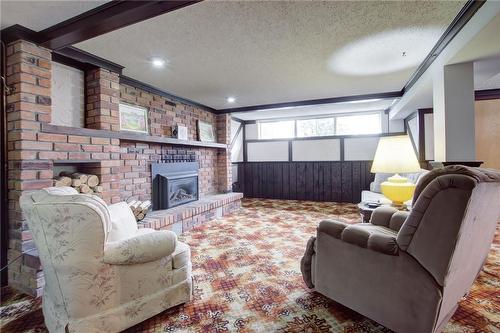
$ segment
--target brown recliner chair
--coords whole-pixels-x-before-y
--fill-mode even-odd
[[[397,332],[440,332],[456,310],[458,302],[468,291],[481,269],[488,254],[500,214],[500,172],[496,170],[453,166],[431,171],[422,178],[416,189],[411,212],[402,212],[390,207],[380,207],[373,212],[370,222],[351,225],[336,221],[322,221],[317,228],[317,236],[310,239],[301,264],[302,274],[307,285],[322,294]]]

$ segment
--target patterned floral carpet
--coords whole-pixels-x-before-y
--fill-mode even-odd
[[[348,204],[268,200],[244,200],[243,207],[239,212],[218,220],[210,222],[185,234],[181,238],[191,245],[194,277],[194,299],[189,303],[166,311],[126,331],[131,332],[335,332],[391,332],[376,323],[336,303],[308,290],[301,278],[299,263],[309,237],[314,234],[317,223],[325,218],[342,220],[351,223],[360,221],[356,205]],[[500,228],[499,226],[487,263],[467,298],[462,301],[457,311],[444,332],[500,332]],[[4,288],[1,295],[0,332],[46,332],[41,311],[41,300],[14,293],[10,288]]]

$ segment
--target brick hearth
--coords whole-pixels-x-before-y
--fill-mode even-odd
[[[109,133],[119,133],[119,103],[123,102],[148,108],[151,137],[170,137],[173,125],[183,125],[188,127],[188,140],[196,140],[196,120],[212,123],[217,130],[218,143],[230,144],[230,115],[216,115],[199,107],[178,102],[119,82],[119,75],[102,68],[89,68],[85,73],[85,127],[94,130],[91,135],[84,131],[71,131],[49,132],[42,130],[52,122],[51,91],[52,63],[50,51],[27,41],[17,41],[7,45],[7,83],[12,92],[7,97],[9,192],[9,262],[35,247],[19,205],[19,198],[24,191],[35,190],[51,186],[55,166],[59,168],[69,165],[81,171],[99,175],[103,189],[101,196],[108,204],[132,199],[145,200],[151,199],[151,177],[150,162],[161,160],[193,160],[199,162],[199,186],[201,201],[186,207],[182,214],[177,211],[150,214],[141,225],[153,225],[157,228],[165,228],[180,232],[211,218],[239,207],[240,194],[230,194],[220,197],[212,194],[230,192],[232,183],[230,158],[226,147],[201,147],[149,142],[110,137]],[[35,251],[9,264],[9,284],[22,291],[34,295],[40,295],[44,283],[43,276]]]
[[[197,226],[207,221],[224,216],[240,208],[241,204],[242,193],[226,193],[206,196],[206,197],[197,201],[169,209],[150,212],[143,220],[138,223],[139,228],[150,228],[158,230],[170,230],[178,234],[188,231]]]

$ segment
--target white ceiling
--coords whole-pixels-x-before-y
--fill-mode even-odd
[[[466,1],[401,2],[273,1],[205,1],[95,38],[76,45],[84,50],[125,66],[124,74],[175,94],[218,109],[244,106],[384,92],[400,90]],[[151,68],[150,61],[151,57],[161,57],[168,61],[166,68],[160,70]],[[229,105],[224,99],[228,96],[236,96],[237,102]]]
[[[259,120],[275,118],[283,118],[298,117],[306,115],[309,116],[315,116],[332,114],[358,112],[382,111],[390,107],[394,103],[396,99],[381,99],[377,100],[370,100],[350,102],[325,104],[320,105],[296,107],[282,108],[234,113],[234,116],[242,120]]]
[[[10,1],[0,0],[0,24],[1,30],[15,24],[19,24],[35,31],[39,31],[44,29],[99,6],[108,1],[77,1],[73,0],[59,1],[26,1],[22,0],[14,1]]]
[[[391,109],[390,119],[403,119],[419,108],[433,107],[433,79],[440,73],[443,66],[463,62],[474,62],[474,86],[476,90],[489,89],[500,89],[500,44],[499,40],[500,22],[500,1],[487,1],[470,20],[441,53],[415,84]]]

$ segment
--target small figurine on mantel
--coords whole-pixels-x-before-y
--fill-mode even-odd
[[[188,140],[188,131],[186,126],[180,125],[174,125],[176,126],[172,126],[172,133],[174,138],[181,140]]]

